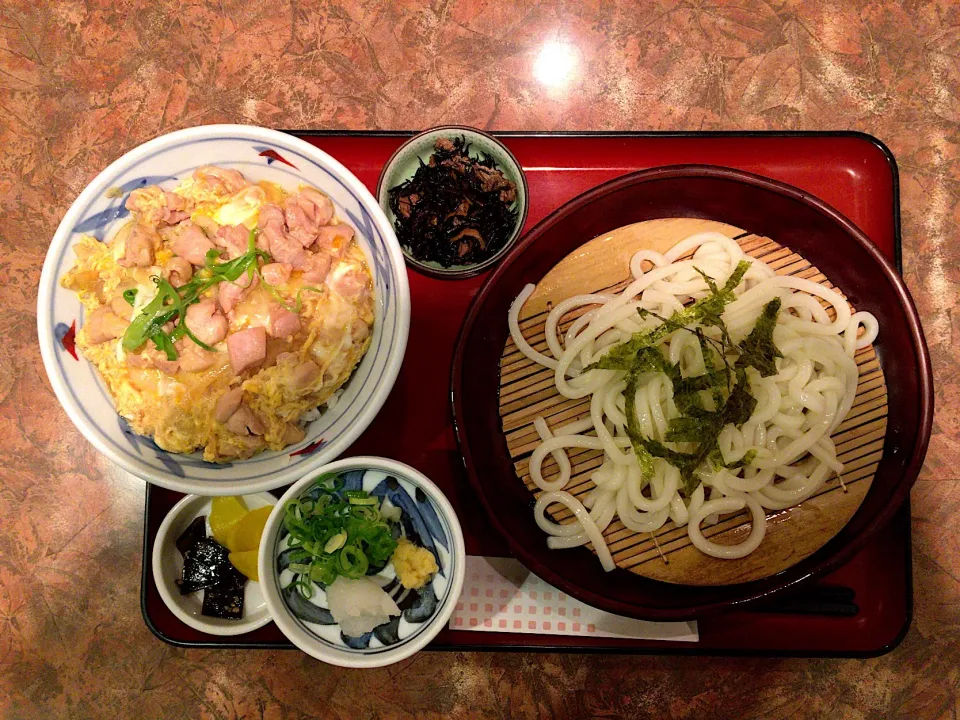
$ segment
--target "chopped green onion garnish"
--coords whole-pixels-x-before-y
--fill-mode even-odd
[[[329,585],[339,576],[355,579],[362,577],[372,568],[376,570],[384,566],[392,555],[397,545],[389,523],[380,515],[380,499],[364,491],[343,490],[343,480],[336,476],[324,476],[317,479],[308,496],[287,503],[284,513],[284,524],[289,533],[287,541],[289,546],[298,548],[295,560],[288,568],[297,574],[297,587],[306,597],[305,588],[313,582]]]
[[[257,230],[250,230],[247,253],[226,263],[218,263],[219,251],[212,249],[206,254],[205,271],[200,271],[185,285],[175,288],[164,278],[155,276],[153,280],[158,287],[158,294],[132,321],[123,336],[122,345],[127,352],[135,351],[150,339],[172,361],[178,357],[173,343],[185,336],[204,349],[210,351],[216,350],[199,340],[185,323],[186,308],[190,305],[196,303],[209,288],[222,281],[236,281],[245,271],[252,277],[254,272],[259,272],[258,260],[272,262],[269,254],[256,248]],[[136,289],[125,291],[123,295],[126,301],[132,305]],[[177,322],[173,331],[169,333],[162,329],[166,322]]]

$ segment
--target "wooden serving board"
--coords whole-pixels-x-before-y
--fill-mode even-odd
[[[669,520],[656,534],[631,532],[617,519],[603,532],[617,566],[643,576],[666,582],[693,585],[724,585],[752,581],[778,573],[805,558],[827,543],[853,516],[868,491],[882,453],[887,413],[886,385],[872,345],[856,353],[860,375],[857,394],[849,415],[833,434],[839,460],[844,464],[843,483],[833,475],[815,495],[797,506],[781,511],[768,511],[766,536],[758,549],[741,560],[721,560],[704,555],[691,544],[686,528],[678,528]],[[716,231],[735,239],[748,255],[762,259],[780,275],[795,275],[834,288],[822,273],[799,255],[771,240],[719,222],[690,218],[652,220],[623,227],[589,241],[561,261],[540,282],[520,312],[520,326],[530,345],[549,355],[543,328],[550,307],[568,297],[579,294],[622,290],[631,279],[628,263],[635,252],[646,247],[662,253],[696,232]],[[499,406],[503,429],[518,478],[537,496],[541,493],[529,477],[528,459],[540,441],[532,422],[541,415],[553,429],[589,415],[589,398],[568,400],[556,392],[552,371],[525,358],[508,337],[501,359]],[[567,450],[573,471],[566,490],[581,499],[595,485],[588,477],[601,466],[602,450]],[[705,537],[722,544],[741,543],[750,532],[750,516],[746,510],[722,517],[717,525],[701,528]],[[556,503],[547,509],[558,523],[572,522],[572,513]],[[543,464],[544,477],[554,477],[558,468],[551,456]],[[561,319],[561,331],[588,308],[579,308]]]

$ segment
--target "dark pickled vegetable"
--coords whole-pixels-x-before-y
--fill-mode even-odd
[[[181,580],[176,581],[181,593],[185,594],[217,585],[232,576],[233,565],[229,561],[229,551],[211,538],[203,537],[196,541],[193,547],[184,554],[184,566]]]
[[[235,620],[242,619],[243,615],[245,577],[231,566],[231,571],[222,582],[205,590],[201,612],[204,616]]]
[[[517,226],[518,214],[515,206],[517,186],[505,177],[492,158],[480,152],[476,158],[469,155],[470,145],[461,137],[452,139],[442,138],[436,141],[434,152],[427,163],[421,162],[414,177],[388,190],[390,206],[396,217],[395,227],[400,244],[418,260],[437,263],[444,267],[479,263],[491,257],[503,247]]]
[[[183,556],[201,539],[206,538],[206,520],[205,516],[201,516],[194,519],[176,541],[176,546]]]
[[[177,540],[176,545],[184,557],[183,576],[175,581],[181,594],[186,595],[200,590],[204,591],[201,615],[226,619],[241,619],[243,615],[245,576],[236,569],[230,561],[228,549],[205,535],[205,517],[199,517],[194,520]]]

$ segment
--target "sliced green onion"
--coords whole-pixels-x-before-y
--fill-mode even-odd
[[[366,574],[369,564],[367,557],[361,549],[354,545],[348,545],[341,550],[339,556],[339,566],[341,574],[351,578],[359,578]]]
[[[152,278],[158,287],[158,294],[132,321],[125,332],[122,341],[122,348],[129,352],[137,350],[149,339],[173,361],[178,357],[173,345],[176,341],[185,336],[207,351],[217,351],[196,337],[185,323],[185,311],[188,306],[198,301],[201,295],[214,285],[224,280],[235,281],[246,271],[253,279],[254,272],[258,271],[258,260],[271,261],[269,254],[256,248],[256,238],[258,230],[250,230],[248,241],[248,253],[225,263],[218,263],[219,251],[214,249],[207,252],[205,260],[206,271],[199,272],[183,286],[175,288],[165,279],[158,277]],[[162,329],[163,325],[179,317],[177,327],[169,334]],[[123,292],[124,299],[133,306],[136,289]]]
[[[332,553],[344,546],[347,539],[347,535],[346,531],[341,531],[330,538],[326,543],[324,547],[324,552],[328,553]]]
[[[312,584],[307,576],[301,575],[296,581],[298,590],[303,597],[308,600],[312,598],[314,593]]]
[[[387,563],[397,546],[390,525],[381,518],[379,507],[380,500],[363,491],[343,489],[343,477],[331,474],[318,477],[308,497],[288,502],[284,510],[284,523],[288,533],[288,547],[298,547],[297,556],[291,558],[298,578],[329,585],[340,575],[350,578],[363,577],[371,568],[378,569]]]

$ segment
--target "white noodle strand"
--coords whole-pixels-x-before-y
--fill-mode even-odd
[[[529,459],[529,476],[542,492],[534,508],[535,520],[548,536],[548,546],[557,549],[593,544],[606,571],[615,566],[602,534],[616,518],[635,533],[655,533],[669,521],[686,528],[691,544],[712,558],[742,559],[760,545],[766,532],[765,510],[779,510],[798,504],[818,491],[831,475],[843,472],[831,436],[851,409],[859,379],[854,354],[874,342],[880,329],[875,317],[867,312],[853,312],[840,293],[806,279],[777,274],[762,261],[748,257],[732,239],[713,231],[690,236],[663,254],[643,249],[630,260],[631,283],[618,294],[583,294],[566,299],[550,310],[545,321],[545,340],[551,357],[533,348],[523,336],[519,323],[520,310],[535,288],[528,284],[509,308],[510,335],[519,351],[532,361],[553,370],[556,390],[570,400],[590,397],[589,414],[552,431],[543,417],[533,419],[540,442]],[[648,331],[661,324],[654,316],[668,317],[711,292],[700,271],[722,286],[743,260],[751,264],[722,316],[734,344],[750,334],[765,305],[776,297],[782,302],[773,337],[782,357],[776,360],[776,373],[764,378],[752,366],[746,370],[750,394],[758,401],[747,423],[724,426],[717,440],[724,467],[701,466],[694,475],[695,484],[689,488],[679,470],[662,458],[654,458],[652,476],[645,477],[628,435],[624,370],[584,369],[635,333]],[[642,373],[634,401],[636,423],[642,435],[677,452],[689,452],[689,444],[666,441],[671,421],[681,414],[675,403],[673,381],[661,371]],[[676,329],[660,341],[658,348],[686,379],[707,373],[707,359],[696,334]],[[573,473],[567,451],[574,448],[603,451],[603,463],[589,476],[595,486],[579,500],[566,491]],[[736,545],[722,545],[705,538],[701,529],[745,508],[750,511],[752,528],[747,539]],[[562,525],[548,519],[547,508],[556,502],[568,508],[575,518]],[[553,478],[543,476],[543,462],[552,455],[558,470]],[[720,331],[712,325],[700,328],[710,343],[720,340]],[[574,310],[579,314],[564,332],[559,331],[565,316]],[[704,397],[705,409],[715,410],[712,397]]]

